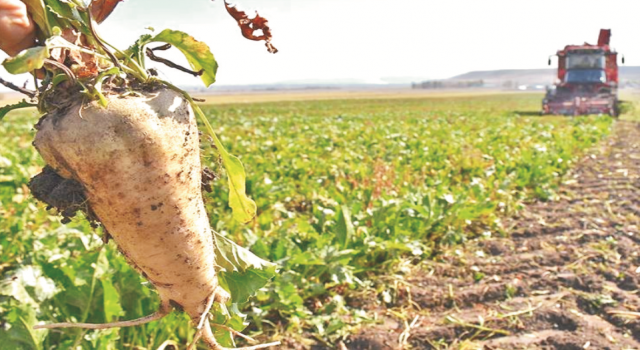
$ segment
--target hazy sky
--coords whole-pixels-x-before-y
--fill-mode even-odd
[[[218,85],[269,83],[315,79],[320,81],[355,79],[377,82],[386,77],[444,78],[474,70],[521,68],[545,68],[548,57],[566,44],[595,43],[600,28],[612,28],[612,45],[626,57],[627,65],[640,65],[640,1],[543,0],[529,1],[505,0],[284,0],[237,0],[238,7],[252,14],[254,9],[269,20],[274,36],[273,43],[281,51],[274,55],[267,53],[264,44],[243,39],[234,20],[225,12],[223,0],[125,0],[99,29],[106,40],[126,49],[149,25],[159,31],[166,28],[183,30],[209,45],[219,63]],[[163,76],[181,84],[197,85],[198,80],[162,67]]]

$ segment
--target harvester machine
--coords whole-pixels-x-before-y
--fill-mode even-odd
[[[542,104],[542,114],[578,115],[597,114],[608,114],[612,116],[617,116],[619,107],[618,94],[618,74],[617,53],[610,46],[611,29],[601,29],[597,45],[593,45],[586,43],[582,45],[567,45],[564,49],[557,52],[558,61],[557,82],[552,86],[547,88],[547,92]],[[548,64],[551,65],[551,57]]]

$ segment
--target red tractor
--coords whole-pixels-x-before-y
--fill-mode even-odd
[[[564,49],[557,52],[558,60],[558,70],[557,77],[559,82],[547,89],[547,93],[542,104],[542,114],[580,115],[595,114],[607,114],[617,117],[619,104],[617,91],[618,85],[618,75],[617,54],[609,45],[611,34],[611,29],[601,29],[597,46],[586,43],[582,45],[567,45]],[[548,64],[551,65],[551,57]]]

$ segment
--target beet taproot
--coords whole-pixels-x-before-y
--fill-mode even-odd
[[[62,323],[39,325],[34,328],[57,328],[76,327],[96,329],[137,325],[159,319],[175,308],[185,311],[197,326],[196,336],[190,347],[194,347],[200,337],[213,349],[224,349],[216,340],[209,326],[210,311],[214,302],[223,304],[214,312],[216,321],[234,324],[237,330],[218,324],[212,325],[226,330],[222,343],[232,344],[229,334],[243,335],[238,332],[244,323],[238,307],[275,275],[275,266],[212,231],[202,197],[202,189],[211,189],[212,174],[207,173],[203,183],[197,117],[205,126],[204,131],[214,142],[214,151],[220,159],[228,177],[229,203],[235,219],[243,223],[251,221],[256,215],[256,203],[246,195],[244,168],[240,160],[226,151],[206,117],[188,93],[157,77],[157,70],[144,68],[146,58],[199,77],[207,87],[215,82],[218,65],[208,45],[181,31],[166,29],[156,34],[144,34],[127,50],[120,50],[109,44],[96,32],[97,23],[108,17],[118,0],[93,0],[88,4],[79,0],[24,1],[37,29],[38,46],[25,49],[1,64],[11,74],[34,73],[37,91],[6,85],[29,96],[30,100],[0,108],[0,120],[11,110],[36,106],[43,115],[37,124],[34,145],[47,164],[42,173],[31,180],[30,187],[35,197],[48,204],[47,208],[57,208],[65,224],[82,211],[95,229],[102,224],[105,244],[112,238],[129,264],[149,280],[160,296],[159,312],[136,320],[114,322],[106,324]],[[243,12],[224,2],[227,11],[238,23],[244,37],[265,42],[270,53],[278,52],[271,43],[271,32],[266,19],[256,15],[252,20]],[[174,47],[185,55],[189,69],[153,53]],[[255,349],[275,344],[271,343],[249,347]],[[223,306],[228,301],[234,306],[228,310]],[[155,48],[147,47],[153,43],[163,43]]]
[[[200,327],[203,340],[213,349],[222,349],[211,333],[206,315],[213,301],[226,302],[230,295],[218,286],[215,265],[215,248],[211,229],[201,193],[202,169],[200,158],[198,129],[193,111],[188,101],[178,92],[162,87],[153,91],[124,97],[117,95],[107,96],[109,103],[106,109],[94,102],[87,105],[76,103],[65,109],[45,115],[38,124],[34,145],[48,165],[62,178],[74,181],[82,185],[88,206],[96,219],[101,222],[131,266],[141,273],[157,290],[161,300],[160,311],[151,318],[143,318],[142,322],[158,319],[166,314],[175,306],[179,306]],[[37,327],[42,328],[71,327],[102,328],[78,324],[54,324]],[[124,321],[110,326],[132,325]]]

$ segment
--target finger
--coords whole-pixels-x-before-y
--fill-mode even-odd
[[[35,28],[33,22],[27,13],[26,5],[18,0],[0,0],[0,48],[8,54],[12,56],[29,47],[35,45]]]

